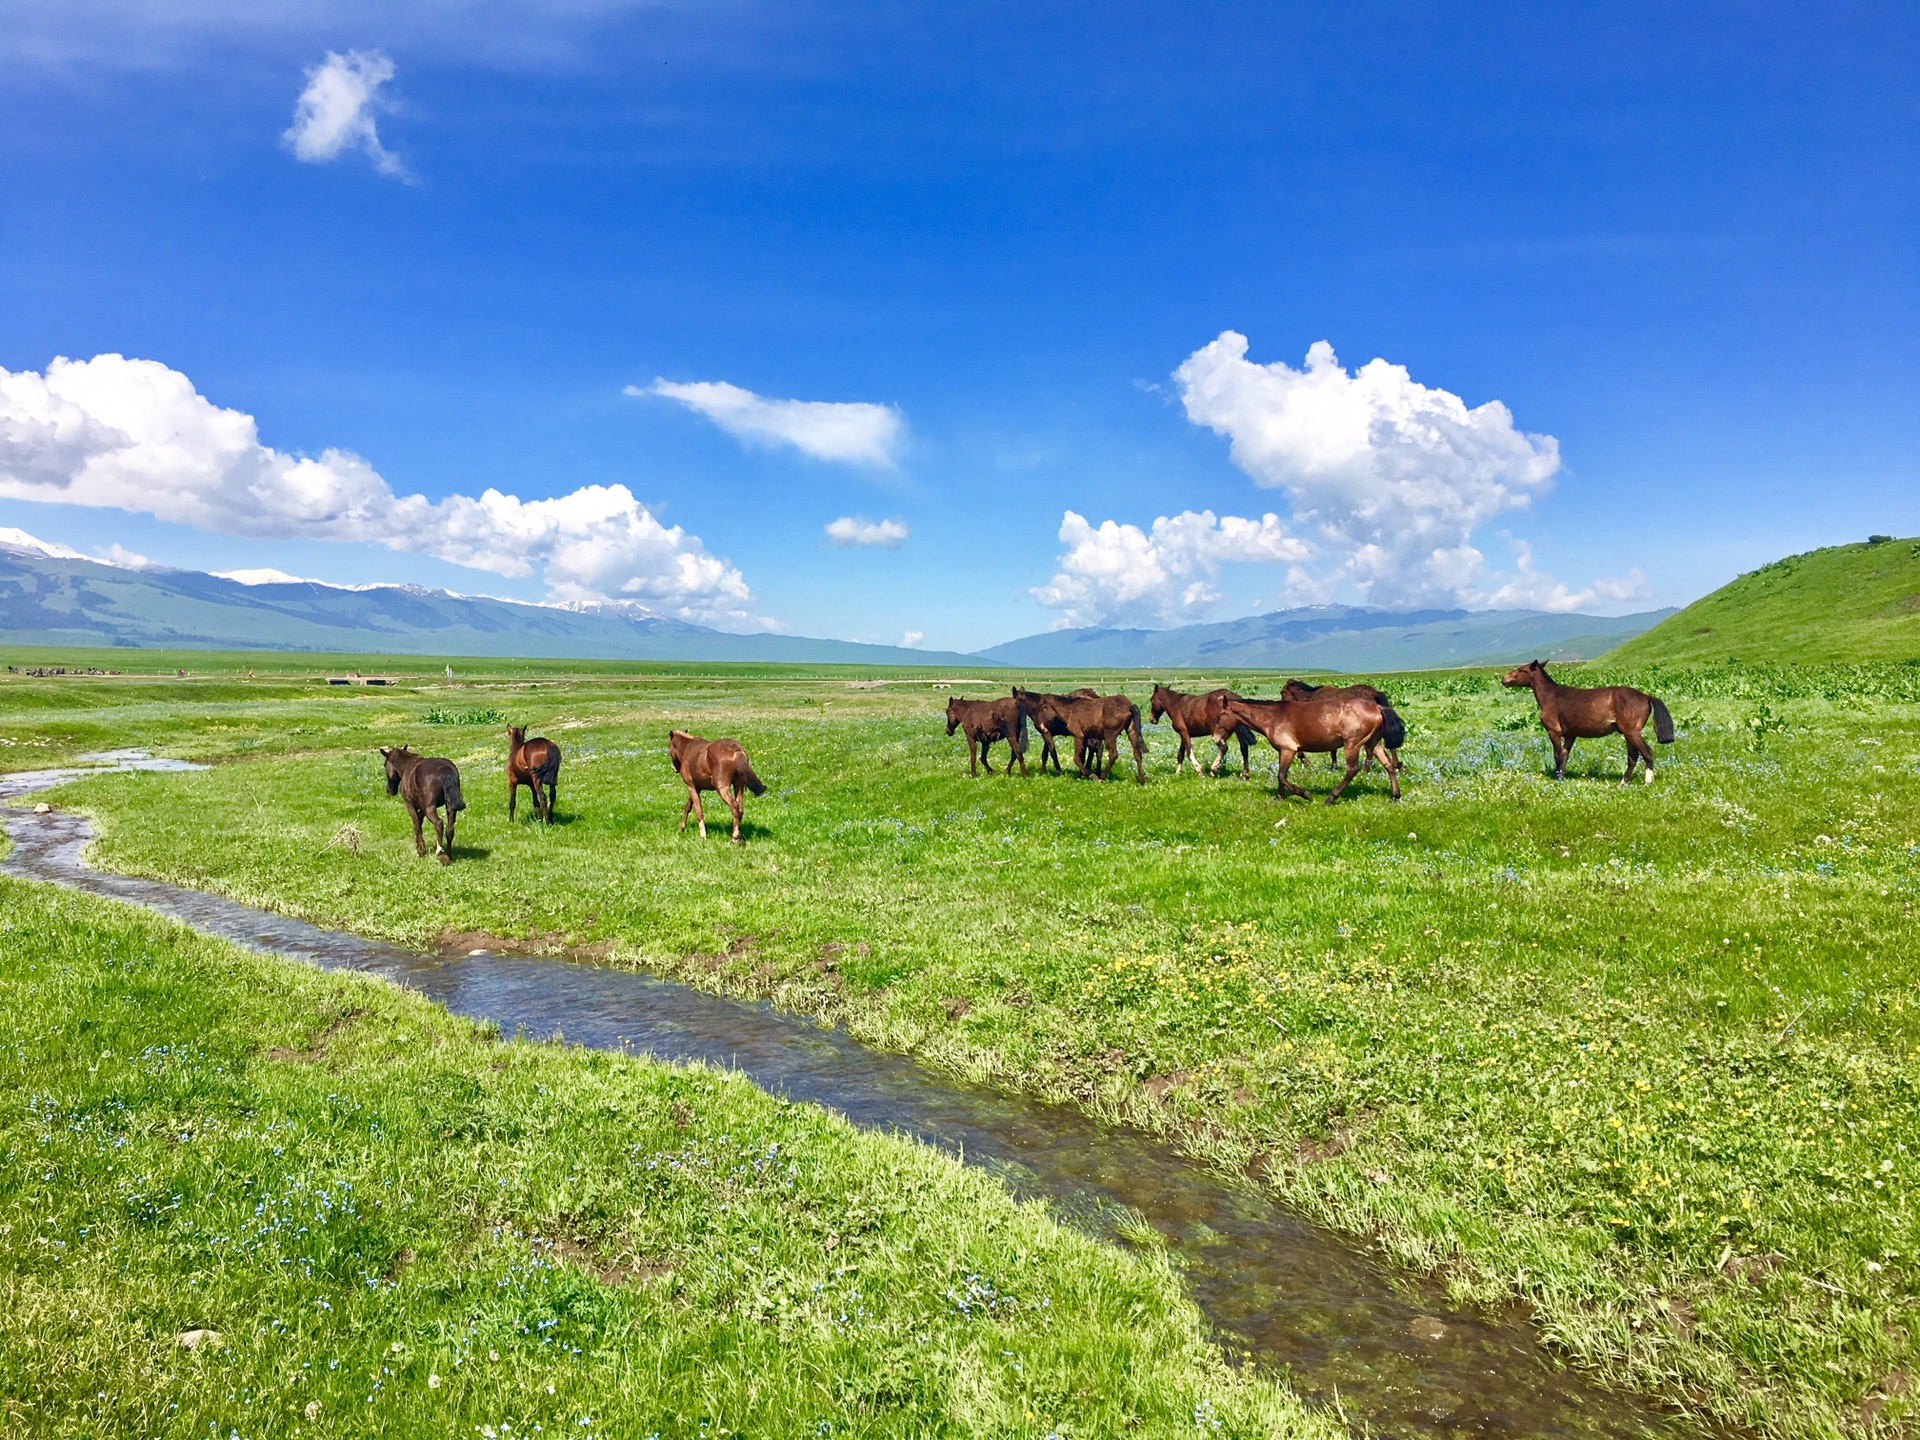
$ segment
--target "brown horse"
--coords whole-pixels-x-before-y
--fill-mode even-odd
[[[1242,698],[1231,689],[1219,688],[1200,694],[1181,692],[1156,683],[1150,701],[1150,720],[1157,724],[1163,717],[1168,718],[1180,741],[1175,770],[1190,760],[1196,774],[1202,773],[1195,749],[1194,736],[1210,735],[1216,743],[1216,756],[1210,772],[1217,775],[1226,754],[1229,740],[1237,739],[1243,758],[1243,779],[1250,777],[1250,749],[1256,734],[1248,727],[1234,722],[1226,716],[1225,702]]]
[[[1010,776],[1016,759],[1024,776],[1028,773],[1025,758],[1027,747],[1027,710],[1016,699],[966,700],[958,697],[949,699],[947,710],[947,733],[950,737],[957,728],[964,730],[969,748],[970,775],[978,775],[977,762],[984,765],[989,775],[994,774],[988,754],[991,744],[1005,740],[1011,753],[1004,772]]]
[[[1297,754],[1345,752],[1346,772],[1325,800],[1330,806],[1360,772],[1362,754],[1373,754],[1388,776],[1391,799],[1400,799],[1399,762],[1386,747],[1388,708],[1365,696],[1351,696],[1343,700],[1273,701],[1227,701],[1228,713],[1259,731],[1279,753],[1276,798],[1292,793],[1306,798],[1310,792],[1288,780],[1288,769]]]
[[[525,726],[508,726],[509,741],[507,776],[509,787],[509,821],[514,820],[518,789],[523,783],[530,789],[536,817],[541,823],[552,824],[561,756],[560,747],[544,737],[527,740]]]
[[[1048,761],[1052,762],[1056,775],[1062,772],[1055,740],[1071,735],[1062,713],[1049,705],[1044,718],[1033,710],[1032,703],[1035,697],[1033,692],[1025,692],[1015,686],[1014,697],[1019,700],[1025,694],[1029,717],[1041,738],[1042,748],[1040,767],[1044,775]],[[1082,687],[1062,696],[1049,696],[1045,698],[1056,700],[1097,698],[1098,692],[1089,687]]]
[[[669,753],[673,767],[687,788],[687,799],[679,831],[684,834],[689,811],[697,818],[700,838],[705,839],[704,808],[699,797],[700,790],[713,790],[730,811],[733,819],[732,841],[742,844],[741,825],[743,810],[741,786],[758,796],[765,794],[765,786],[754,772],[743,748],[734,739],[724,738],[709,741],[683,731],[670,731]]]
[[[406,745],[390,749],[382,748],[388,796],[400,795],[411,817],[418,855],[424,856],[423,819],[430,819],[435,830],[440,864],[451,864],[457,814],[465,808],[458,769],[451,760],[415,755]],[[445,811],[444,827],[437,809],[441,806]]]
[[[1654,775],[1654,755],[1642,732],[1651,717],[1659,743],[1671,744],[1675,737],[1672,718],[1662,700],[1628,686],[1586,688],[1563,685],[1551,678],[1544,664],[1537,659],[1500,677],[1504,687],[1532,689],[1541,720],[1553,747],[1556,779],[1564,780],[1566,763],[1575,740],[1619,733],[1627,745],[1627,762],[1622,784],[1629,782],[1637,759],[1645,760],[1644,780],[1650,784]]]
[[[1125,733],[1130,739],[1136,764],[1137,783],[1145,784],[1144,739],[1139,707],[1124,695],[1103,696],[1082,691],[1067,695],[1036,693],[1015,687],[1014,698],[1024,704],[1043,734],[1058,734],[1061,728],[1075,740],[1075,764],[1082,778],[1087,778],[1089,757],[1094,778],[1110,778],[1118,756],[1119,738]],[[1107,755],[1104,771],[1100,762],[1103,747]]]
[[[1404,742],[1405,728],[1386,695],[1370,685],[1330,686],[1317,686],[1298,679],[1291,679],[1283,686],[1280,698],[1287,700],[1336,700],[1357,697],[1369,698],[1389,712],[1385,742],[1397,762],[1399,750]],[[1363,762],[1363,773],[1371,769],[1374,760],[1369,751]],[[1337,769],[1339,761],[1337,754],[1329,753],[1329,770]]]

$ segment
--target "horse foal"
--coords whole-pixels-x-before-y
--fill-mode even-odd
[[[557,744],[543,737],[527,740],[524,726],[508,726],[509,747],[507,775],[509,786],[509,821],[514,820],[518,789],[524,783],[531,791],[536,818],[544,824],[553,824],[553,808],[557,792],[557,779],[561,762],[561,752]]]
[[[701,790],[713,790],[730,811],[733,820],[732,841],[742,844],[741,825],[743,810],[742,787],[759,797],[765,793],[765,787],[752,768],[744,749],[734,739],[724,738],[709,741],[683,731],[670,731],[669,752],[672,765],[688,790],[679,831],[684,833],[690,811],[698,821],[700,838],[705,839],[704,808],[699,797]]]
[[[418,855],[424,856],[423,820],[430,819],[435,830],[440,864],[451,864],[457,814],[465,808],[458,769],[451,760],[416,755],[406,746],[379,750],[384,760],[388,796],[400,795],[411,817]],[[439,807],[445,810],[444,827],[438,812]]]

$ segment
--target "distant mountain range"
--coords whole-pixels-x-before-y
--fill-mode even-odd
[[[23,645],[249,649],[367,654],[957,666],[1004,665],[1031,669],[1222,668],[1384,672],[1539,659],[1590,659],[1675,613],[1669,610],[1613,618],[1537,612],[1387,611],[1341,606],[1312,607],[1168,630],[1070,629],[1029,636],[972,655],[773,634],[733,634],[665,617],[630,602],[527,604],[399,585],[341,587],[265,571],[237,571],[226,577],[192,571],[110,564],[12,529],[0,529],[0,639]]]
[[[415,586],[340,587],[288,577],[260,582],[269,572],[237,572],[256,584],[192,571],[112,566],[14,530],[0,530],[0,638],[21,645],[123,646],[548,658],[725,661],[979,667],[982,661],[955,653],[772,634],[733,634],[663,617],[629,601],[549,606],[463,596]]]
[[[1643,632],[1675,612],[1669,609],[1618,617],[1528,611],[1390,610],[1318,605],[1223,622],[1191,625],[1165,630],[1067,629],[1024,637],[980,652],[982,658],[1030,668],[1241,668],[1373,673],[1524,661],[1589,659]]]

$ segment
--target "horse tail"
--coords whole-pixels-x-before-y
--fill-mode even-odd
[[[1656,739],[1663,744],[1670,744],[1674,742],[1675,732],[1673,720],[1667,708],[1658,697],[1649,697],[1655,729]]]
[[[459,812],[467,808],[461,790],[461,783],[456,770],[446,782],[443,791],[445,808],[451,814]]]
[[[747,757],[743,751],[739,756],[735,772],[735,779],[756,796],[764,795],[766,788],[752,768]]]
[[[1381,734],[1382,741],[1388,750],[1397,752],[1404,745],[1406,737],[1406,727],[1403,720],[1391,706],[1383,705],[1383,722]]]

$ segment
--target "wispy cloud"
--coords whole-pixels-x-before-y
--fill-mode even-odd
[[[859,547],[896,548],[909,538],[909,527],[903,519],[895,518],[875,522],[862,517],[848,516],[835,519],[823,528],[829,543],[836,548]]]
[[[657,378],[649,387],[627,386],[623,392],[630,396],[658,396],[676,401],[748,444],[787,445],[819,459],[891,469],[905,434],[903,418],[893,406],[862,402],[830,402],[767,398],[726,382],[672,382]]]
[[[678,526],[665,526],[623,486],[587,486],[553,498],[528,500],[490,488],[479,496],[399,494],[360,456],[332,448],[316,456],[294,456],[261,444],[253,416],[211,404],[184,375],[157,362],[109,354],[82,361],[57,359],[42,373],[0,371],[0,496],[21,500],[116,508],[223,534],[372,543],[508,577],[540,576],[552,600],[637,599],[685,620],[744,629],[765,628],[742,574]]]
[[[383,51],[354,51],[343,54],[329,51],[323,63],[307,70],[307,83],[296,102],[293,123],[281,138],[297,159],[309,163],[329,163],[350,150],[364,151],[379,173],[403,179],[410,178],[402,160],[381,144],[374,114],[386,105],[379,92],[395,75],[395,65]]]

